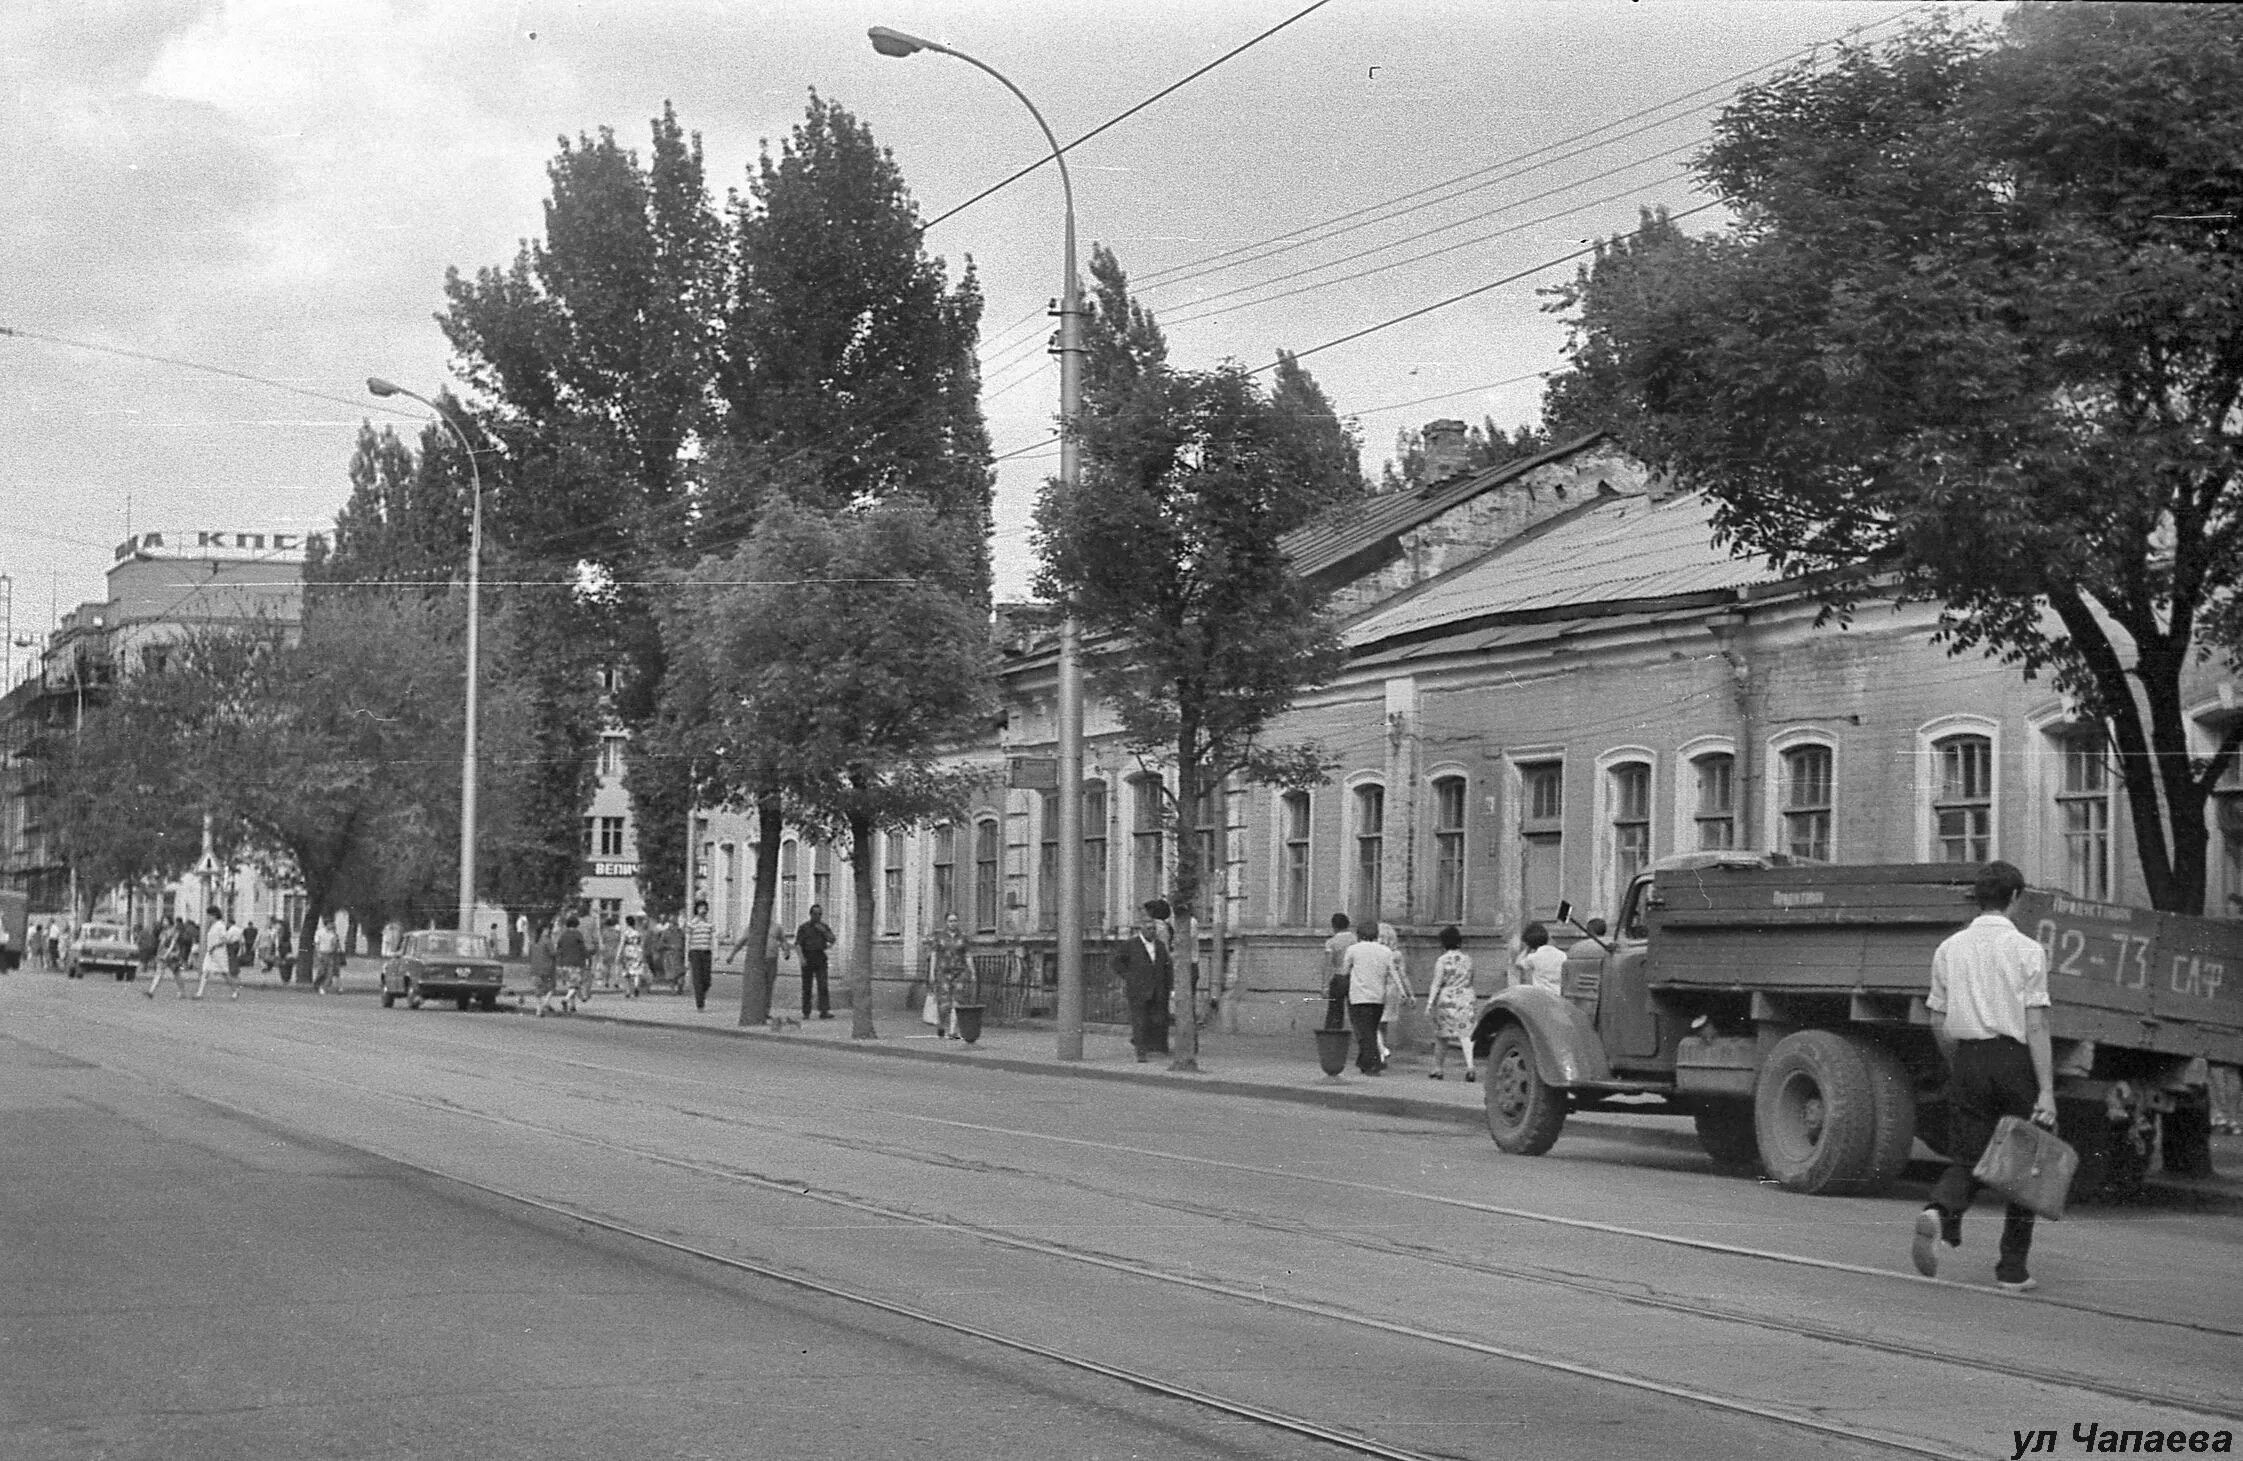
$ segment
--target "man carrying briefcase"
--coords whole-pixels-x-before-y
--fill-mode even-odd
[[[1948,1064],[1949,1167],[1931,1191],[1930,1204],[1916,1217],[1912,1247],[1913,1264],[1926,1277],[1937,1273],[1937,1243],[1960,1247],[1962,1217],[1983,1184],[1973,1174],[2001,1116],[2012,1114],[2053,1130],[2056,1114],[2049,1021],[2048,963],[2044,948],[2013,925],[2008,912],[2024,886],[2023,874],[2010,863],[1989,862],[1976,879],[1972,895],[1981,912],[1969,926],[1946,939],[1934,954],[1927,1006],[1935,1016],[1934,1036]],[[2013,1202],[2006,1209],[1995,1275],[1999,1289],[2020,1294],[2038,1287],[2026,1268],[2034,1229],[2034,1212]]]

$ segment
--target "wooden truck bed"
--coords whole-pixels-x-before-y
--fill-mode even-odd
[[[1757,866],[1718,864],[1658,871],[1657,896],[1649,910],[1648,980],[1653,990],[1852,993],[1918,997],[1927,989],[1931,955],[1941,940],[1976,916],[1970,895],[1975,866],[1950,864]],[[2035,889],[2022,896],[2012,918],[2049,951],[2054,1032],[2060,1036],[2243,1064],[2243,925],[2086,901]]]

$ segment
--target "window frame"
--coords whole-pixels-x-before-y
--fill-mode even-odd
[[[985,815],[977,818],[973,825],[973,890],[974,930],[980,933],[996,933],[999,926],[1002,879],[1003,840],[1001,823],[996,817]]]
[[[1278,904],[1280,926],[1307,927],[1312,924],[1313,828],[1314,801],[1310,792],[1302,788],[1283,792],[1277,797],[1279,857],[1277,863],[1279,877]]]
[[[1818,729],[1800,729],[1780,735],[1769,741],[1767,763],[1775,772],[1774,794],[1767,798],[1766,825],[1767,844],[1773,849],[1807,861],[1832,862],[1837,860],[1841,831],[1837,793],[1841,771],[1839,746],[1836,737]],[[1815,752],[1823,757],[1822,798],[1819,802],[1795,801],[1797,786],[1795,758]],[[1822,856],[1798,852],[1794,832],[1801,819],[1819,819]]]
[[[1428,780],[1432,806],[1431,829],[1434,874],[1431,911],[1433,923],[1463,925],[1469,906],[1469,863],[1470,781],[1462,769],[1440,768]]]
[[[1349,825],[1349,890],[1351,915],[1358,925],[1385,921],[1383,912],[1386,828],[1386,785],[1375,776],[1359,779],[1348,787]]]

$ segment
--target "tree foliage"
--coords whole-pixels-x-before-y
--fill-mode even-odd
[[[1191,372],[1170,366],[1158,324],[1128,293],[1126,276],[1110,250],[1093,250],[1080,485],[1048,482],[1037,508],[1034,537],[1043,564],[1037,588],[1080,618],[1091,644],[1087,654],[1101,695],[1116,709],[1132,750],[1149,764],[1173,765],[1177,785],[1170,811],[1181,825],[1200,826],[1203,806],[1232,777],[1289,785],[1321,781],[1325,760],[1316,746],[1269,746],[1263,730],[1300,692],[1335,673],[1342,654],[1333,624],[1278,550],[1280,536],[1363,490],[1351,439],[1298,362],[1285,364],[1279,393],[1266,393],[1236,365]],[[1198,837],[1180,836],[1175,902],[1189,919],[1203,894]],[[1195,1062],[1192,1019],[1179,1023],[1178,1065]]]
[[[1660,218],[1603,250],[1557,302],[1572,313],[1574,373],[1552,387],[1553,415],[1609,425],[1648,460],[1712,495],[1724,539],[1821,583],[1837,607],[1883,592],[1942,604],[1945,640],[2048,675],[2109,732],[2152,902],[2168,910],[2198,912],[2206,890],[2206,796],[2237,749],[2233,731],[2210,757],[2192,753],[2182,676],[2208,652],[2236,653],[2205,636],[2234,622],[2243,545],[2243,256],[2233,224],[2243,199],[2243,16],[2229,7],[2023,6],[1992,36],[1932,17],[1886,48],[1843,50],[1829,66],[1796,68],[1748,91],[1723,117],[1697,171],[1737,215],[1728,232],[1688,239]]]
[[[915,498],[898,498],[827,514],[780,499],[765,505],[752,540],[728,559],[696,570],[703,581],[727,580],[701,612],[668,621],[681,638],[675,707],[680,725],[691,719],[686,693],[702,696],[697,762],[707,779],[738,778],[716,789],[735,804],[781,797],[799,826],[850,850],[856,912],[845,959],[858,1038],[874,1035],[871,982],[875,836],[962,812],[972,779],[941,758],[981,729],[994,706],[992,655],[983,607],[954,587],[960,559],[972,557],[983,540],[975,525],[946,518]],[[759,947],[762,935],[752,921],[748,937]]]

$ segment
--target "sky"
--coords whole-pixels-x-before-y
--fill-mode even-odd
[[[950,56],[879,57],[864,32],[881,23],[966,51],[1018,84],[1065,142],[1091,130],[1312,5],[1309,0],[12,0],[0,15],[0,330],[0,449],[0,559],[16,638],[42,633],[78,602],[105,598],[103,574],[127,533],[159,529],[303,532],[332,522],[360,423],[393,423],[417,438],[421,408],[366,395],[369,374],[435,396],[454,364],[437,323],[446,268],[504,267],[541,229],[547,165],[561,141],[608,128],[642,154],[665,101],[704,143],[712,192],[742,189],[761,145],[782,143],[815,91],[853,111],[894,154],[925,218],[941,214],[1048,151],[1025,108],[994,79]],[[1397,431],[1443,417],[1529,424],[1566,336],[1542,294],[1578,266],[1540,267],[1631,226],[1641,207],[1696,207],[1686,160],[1736,86],[1821,54],[1849,33],[1875,42],[1918,4],[1691,0],[1330,0],[1069,154],[1084,264],[1094,241],[1113,248],[1166,329],[1176,364],[1264,366],[1293,349],[1360,433],[1369,472],[1392,454]],[[955,272],[971,257],[983,286],[985,411],[999,462],[994,551],[1000,596],[1023,596],[1034,567],[1026,528],[1038,485],[1056,469],[1057,368],[1044,350],[1061,272],[1061,192],[1048,166],[929,229],[926,245]],[[1491,283],[1475,296],[1339,344],[1316,348]]]

